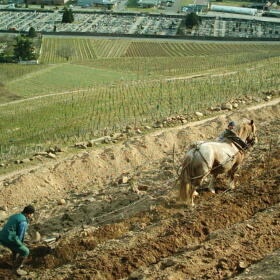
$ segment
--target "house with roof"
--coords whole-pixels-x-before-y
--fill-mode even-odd
[[[112,7],[116,4],[116,0],[78,0],[77,3],[78,6],[87,7],[95,6],[106,7]]]
[[[161,1],[159,0],[138,0],[137,4],[138,4],[139,7],[144,8],[150,8],[155,7],[159,5],[160,5]]]
[[[193,4],[190,4],[186,6],[182,7],[181,11],[182,10],[184,12],[193,12],[195,13],[203,11],[207,11],[210,7],[210,1],[208,0],[194,0]]]

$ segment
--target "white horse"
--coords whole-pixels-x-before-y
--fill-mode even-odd
[[[179,178],[180,186],[180,199],[188,204],[194,205],[194,196],[197,195],[196,187],[201,186],[203,182],[208,175],[212,175],[208,188],[214,193],[215,191],[213,186],[216,178],[219,174],[225,173],[229,181],[229,187],[234,190],[235,186],[234,181],[234,176],[239,166],[242,162],[244,160],[245,152],[239,149],[230,141],[226,139],[222,141],[204,142],[197,142],[191,145],[190,150],[187,152],[184,160]],[[237,129],[237,135],[250,146],[257,142],[256,132],[256,128],[253,120],[245,120]]]

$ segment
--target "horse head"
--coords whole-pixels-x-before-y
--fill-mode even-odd
[[[258,140],[256,134],[256,127],[253,120],[248,121],[248,120],[241,125],[239,134],[240,138],[242,138],[249,146],[253,146]]]

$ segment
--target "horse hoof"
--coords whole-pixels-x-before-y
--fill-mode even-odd
[[[20,276],[26,276],[28,274],[25,270],[21,269],[17,269],[16,272],[17,275]]]

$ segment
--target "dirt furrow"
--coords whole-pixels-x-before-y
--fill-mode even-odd
[[[41,244],[30,245],[32,250],[26,270],[30,271],[27,279],[54,280],[76,279],[113,280],[126,278],[130,279],[185,280],[204,279],[219,280],[234,277],[246,267],[269,254],[279,246],[280,159],[279,138],[280,121],[279,116],[279,103],[267,107],[259,107],[252,111],[246,111],[194,123],[183,127],[157,131],[151,134],[131,139],[121,143],[62,160],[55,165],[25,173],[20,177],[2,182],[0,202],[7,203],[9,211],[16,211],[14,207],[31,202],[36,204],[40,216],[32,228],[39,231],[43,237],[61,236],[52,246]],[[213,139],[229,119],[239,120],[244,117],[251,118],[257,122],[259,142],[247,158],[238,173],[236,191],[226,191],[226,184],[223,178],[218,179],[216,195],[200,189],[200,195],[196,200],[196,208],[187,208],[176,201],[178,192],[173,185],[177,175],[175,171],[188,144],[197,140]],[[1,249],[0,264],[0,279],[13,279],[8,252]],[[127,184],[118,183],[123,176],[127,176]],[[65,205],[58,204],[58,199],[65,198]],[[176,143],[176,154],[171,152]],[[177,154],[179,161],[174,160]]]
[[[263,164],[253,161],[240,175],[239,179],[242,183],[235,192],[220,193],[215,198],[208,193],[202,194],[198,202],[198,207],[192,209],[179,207],[175,201],[167,199],[153,210],[141,214],[142,219],[147,221],[149,217],[154,222],[146,231],[134,234],[133,239],[126,239],[120,238],[132,227],[129,218],[122,223],[111,225],[115,233],[114,238],[120,237],[117,242],[100,244],[98,240],[99,232],[93,232],[91,236],[80,239],[76,236],[72,239],[62,240],[51,254],[46,257],[42,263],[45,267],[53,268],[69,262],[75,262],[71,270],[76,271],[71,274],[72,279],[88,279],[89,275],[95,279],[120,279],[127,276],[138,268],[147,266],[157,263],[162,259],[178,253],[182,250],[189,250],[195,246],[206,241],[211,233],[221,229],[226,229],[235,224],[246,220],[257,213],[270,207],[280,201],[279,182],[279,151],[271,157],[271,171],[268,177],[265,169],[261,169]],[[107,228],[101,229],[103,238],[111,233],[109,224]],[[155,222],[157,216],[159,221]],[[173,215],[168,217],[168,213]],[[79,251],[84,253],[79,255]],[[259,176],[254,177],[255,173]],[[51,279],[47,277],[42,279]]]
[[[216,280],[227,279],[238,274],[251,264],[270,254],[280,246],[280,224],[279,220],[280,216],[280,203],[263,212],[257,213],[257,215],[250,219],[238,224],[236,224],[229,228],[216,231],[209,235],[209,239],[192,250],[182,252],[174,258],[165,259],[155,265],[145,268],[133,273],[129,279],[143,279],[144,275],[146,280],[159,279],[175,279],[179,280],[192,279],[207,279]]]

